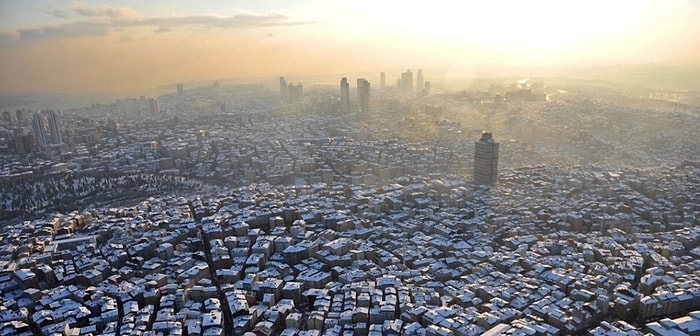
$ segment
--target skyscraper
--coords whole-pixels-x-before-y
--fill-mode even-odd
[[[344,113],[349,113],[350,111],[350,99],[349,92],[350,90],[348,81],[346,77],[343,77],[340,82],[340,93],[341,111]]]
[[[280,77],[279,79],[280,95],[281,99],[285,102],[288,101],[289,97],[288,85],[284,77]]]
[[[413,92],[413,75],[410,69],[407,70],[407,71],[401,74],[401,82],[400,91],[404,93],[409,93]]]
[[[16,115],[17,123],[19,124],[23,124],[25,116],[24,111],[23,109],[17,109],[16,111]]]
[[[44,121],[43,116],[39,113],[37,113],[33,116],[32,123],[34,135],[36,139],[36,143],[39,148],[44,148],[48,145],[48,141],[45,130],[44,125]]]
[[[498,177],[498,168],[499,144],[493,138],[491,133],[483,132],[480,141],[475,142],[474,163],[474,182],[478,184],[493,185],[497,183]]]
[[[297,103],[302,100],[303,94],[303,87],[301,83],[296,84],[290,83],[287,88],[288,100],[289,103]]]
[[[160,111],[160,107],[158,98],[153,97],[149,97],[151,98],[148,98],[149,105],[149,109],[152,115],[158,114]]]
[[[416,89],[419,94],[422,93],[423,89],[424,77],[423,79],[422,69],[419,69],[417,72],[417,78]]]
[[[62,138],[61,131],[60,122],[55,111],[51,110],[48,113],[49,125],[51,137],[51,144],[62,144]]]
[[[370,113],[370,82],[365,79],[358,79],[358,92],[359,108],[360,112],[365,113]]]
[[[184,92],[183,84],[181,83],[177,83],[177,90],[178,94],[182,95]]]
[[[386,81],[386,76],[384,72],[381,72],[380,75],[380,89],[384,90],[385,89]]]

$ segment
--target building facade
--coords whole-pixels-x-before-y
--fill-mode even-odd
[[[49,124],[51,137],[50,139],[52,144],[61,144],[63,140],[61,132],[61,128],[60,121],[55,111],[51,110],[46,114],[48,114]]]
[[[36,144],[40,147],[38,148],[43,148],[47,146],[49,142],[47,136],[44,124],[44,120],[43,116],[39,113],[38,113],[33,116],[32,123],[34,135],[36,139]]]
[[[359,108],[360,112],[365,113],[370,113],[370,99],[371,95],[370,84],[366,79],[358,79],[358,92]]]
[[[475,142],[474,163],[474,182],[478,184],[491,185],[495,185],[498,180],[499,143],[494,140],[491,133],[487,132],[483,132],[479,141]]]
[[[421,69],[418,69],[417,74],[417,76],[416,91],[421,94],[424,88],[424,80],[423,76],[422,71]]]
[[[350,111],[350,90],[349,83],[346,77],[341,78],[340,87],[340,93],[341,111],[344,113],[349,113]]]

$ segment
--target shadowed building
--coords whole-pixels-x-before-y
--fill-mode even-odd
[[[279,79],[280,95],[281,99],[285,102],[289,99],[289,95],[288,86],[286,81],[284,77],[280,77]]]
[[[346,77],[341,78],[340,87],[340,93],[341,109],[343,113],[349,113],[350,111],[350,89],[348,81]]]
[[[44,118],[40,113],[36,113],[33,117],[32,122],[33,127],[34,135],[36,139],[36,143],[39,148],[46,148],[49,142],[46,132],[44,124]]]
[[[55,111],[49,110],[47,113],[49,121],[50,134],[51,136],[50,140],[52,144],[61,144],[63,140],[62,140],[60,120],[59,120]]]
[[[370,83],[365,79],[357,79],[358,86],[358,90],[359,110],[363,113],[370,113],[370,96],[371,98]]]
[[[493,185],[497,183],[498,177],[498,167],[499,143],[495,142],[491,133],[483,132],[480,141],[475,142],[474,163],[474,182],[480,184]]]

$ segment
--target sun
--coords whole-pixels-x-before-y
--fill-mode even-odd
[[[639,1],[557,1],[549,0],[515,1],[497,0],[478,2],[466,1],[460,2],[434,1],[429,4],[412,2],[398,4],[390,1],[376,3],[365,9],[369,11],[368,19],[352,29],[365,29],[366,34],[381,35],[418,46],[467,51],[480,54],[475,48],[486,48],[499,54],[512,55],[521,60],[541,62],[555,57],[559,58],[585,54],[610,48],[611,38],[633,33],[629,25],[639,23],[639,12],[645,8]]]

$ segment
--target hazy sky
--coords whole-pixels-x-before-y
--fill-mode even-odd
[[[481,65],[543,65],[700,62],[700,1],[680,0],[535,0],[431,1],[331,0],[171,1],[150,0],[120,1],[0,0],[0,93],[95,93],[145,89],[180,81],[304,74],[335,74],[348,72],[441,67],[448,76],[463,76]]]

